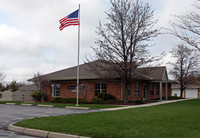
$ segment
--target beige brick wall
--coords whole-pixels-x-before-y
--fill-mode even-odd
[[[5,92],[0,92],[2,96],[1,95],[0,101],[13,101],[12,92],[10,91],[3,91]]]
[[[0,92],[2,96],[0,99],[0,101],[15,101],[30,102],[34,102],[34,100],[31,95],[31,93],[34,91],[19,91],[19,90],[15,92],[11,92],[9,89],[8,91]]]

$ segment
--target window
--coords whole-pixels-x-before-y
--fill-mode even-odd
[[[51,84],[51,96],[54,97],[60,96],[60,84]]]
[[[96,96],[100,93],[107,93],[107,83],[95,83],[95,96]]]
[[[154,84],[152,82],[150,85],[150,95],[153,96],[154,94]]]
[[[139,83],[135,83],[135,96],[139,96]]]
[[[159,95],[159,84],[156,84],[156,95]]]
[[[0,99],[2,99],[2,93],[0,93]]]

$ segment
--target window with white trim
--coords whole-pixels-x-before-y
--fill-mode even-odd
[[[51,84],[51,96],[54,97],[59,97],[60,95],[60,84]]]
[[[100,93],[107,93],[107,83],[97,82],[99,83],[95,83],[95,96],[96,96]]]

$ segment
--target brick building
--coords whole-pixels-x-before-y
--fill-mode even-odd
[[[140,100],[161,99],[163,97],[168,98],[166,97],[171,96],[171,84],[168,78],[168,76],[165,65],[161,67],[155,67],[141,68],[137,69],[139,76],[134,79],[131,84],[129,88],[129,100]],[[119,78],[117,78],[110,80],[100,78],[97,74],[92,72],[89,68],[89,64],[93,64],[93,62],[88,63],[80,65],[80,87],[79,98],[89,101],[96,97],[98,93],[102,93],[103,92],[108,93],[115,96],[119,100],[124,100],[124,88],[123,84],[119,80]],[[60,97],[67,98],[76,97],[76,82],[77,66],[58,71],[44,75],[47,79],[51,81],[51,85],[47,88],[47,99],[49,100],[55,97]],[[141,70],[145,70],[141,75]]]

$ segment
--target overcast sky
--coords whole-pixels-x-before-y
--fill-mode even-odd
[[[0,71],[6,75],[6,81],[10,81],[14,80],[21,81],[25,81],[33,76],[33,74],[39,71],[44,74],[77,65],[77,39],[78,27],[74,26],[66,27],[63,31],[59,31],[59,19],[78,9],[78,4],[80,1],[81,7],[81,46],[80,63],[83,63],[85,56],[92,53],[91,46],[95,46],[95,38],[97,38],[95,31],[99,21],[104,22],[106,17],[104,11],[107,11],[110,7],[109,0],[0,0]],[[157,27],[169,27],[169,20],[173,20],[171,14],[182,14],[192,8],[191,3],[195,0],[143,0],[150,3],[155,12],[155,19],[158,19]],[[172,36],[166,35],[161,35],[153,41],[155,45],[150,49],[153,55],[159,54],[164,51],[168,52],[175,43],[177,43],[177,39]],[[171,59],[169,53],[164,60],[166,62]]]

